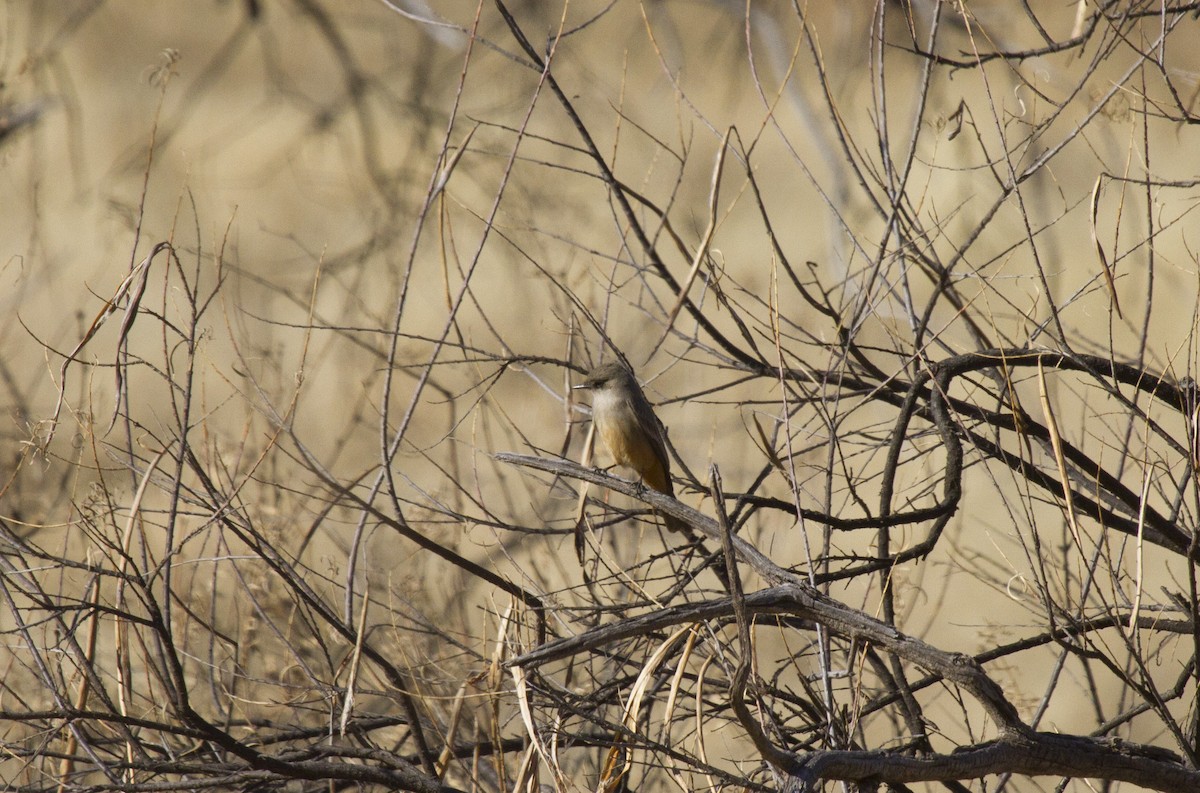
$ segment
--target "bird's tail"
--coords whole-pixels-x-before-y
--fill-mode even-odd
[[[643,466],[637,469],[643,483],[652,489],[671,497],[675,497],[673,485],[667,466],[661,465]],[[664,513],[660,513],[666,527],[670,532],[681,532],[690,537],[693,531],[687,523]]]
[[[690,525],[672,516],[664,514],[663,516],[665,525],[668,530],[672,532],[678,532],[690,535],[693,531]]]
[[[667,529],[672,532],[681,532],[690,537],[693,533],[691,526],[685,522],[672,516],[662,513],[661,516]],[[656,490],[673,498],[675,497],[671,480],[668,476],[664,482],[648,483]],[[656,486],[660,484],[664,486]]]

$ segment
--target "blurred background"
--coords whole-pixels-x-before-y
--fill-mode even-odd
[[[55,709],[83,694],[89,707],[158,720],[175,763],[201,738],[163,726],[189,685],[202,716],[240,740],[268,734],[388,749],[420,766],[431,753],[446,784],[494,790],[537,779],[556,788],[773,786],[775,782],[722,700],[703,710],[705,674],[726,686],[737,631],[730,620],[706,624],[692,654],[655,679],[695,699],[676,712],[664,689],[643,703],[642,743],[613,740],[633,677],[665,633],[628,639],[615,660],[602,653],[542,671],[556,685],[526,693],[499,665],[538,643],[537,596],[555,636],[724,592],[703,550],[659,531],[638,500],[494,459],[498,451],[585,461],[589,411],[570,390],[594,364],[619,354],[635,369],[670,436],[680,500],[712,516],[709,466],[719,467],[739,534],[778,564],[820,580],[829,595],[947,651],[981,655],[1024,721],[1043,730],[1139,740],[1195,760],[1195,415],[1187,403],[1196,364],[1197,22],[1193,14],[1137,3],[739,3],[714,0],[535,3],[468,3],[209,0],[186,4],[6,2],[0,56],[0,397],[8,415],[2,501],[13,583],[3,618],[6,716]],[[870,699],[882,675],[851,642],[766,621],[755,634],[761,705],[787,748],[951,749],[997,736],[978,704],[936,684],[920,690],[926,732]],[[0,777],[17,788],[148,783],[154,776],[97,758],[135,755],[130,723],[72,732],[51,714],[10,726]],[[992,352],[945,390],[965,449],[960,502],[882,532],[879,516],[948,504],[946,435],[927,411],[900,423],[907,387],[951,361],[999,349],[1052,354],[1039,369]],[[551,760],[529,749],[532,723],[581,747]],[[1065,641],[1053,628],[1103,618],[1111,631]],[[1059,780],[1014,777],[985,789],[1052,790]],[[1151,613],[1178,630],[1122,630]]]

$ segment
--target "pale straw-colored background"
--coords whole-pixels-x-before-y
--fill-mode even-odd
[[[253,4],[234,2],[7,3],[1,10],[0,101],[41,105],[40,121],[0,143],[0,359],[9,448],[1,513],[44,546],[82,560],[92,546],[78,519],[112,498],[127,506],[138,481],[105,446],[156,452],[176,424],[169,391],[149,368],[129,369],[129,409],[143,430],[107,429],[113,411],[116,320],[90,340],[66,375],[66,408],[46,459],[33,453],[54,410],[61,364],[121,281],[159,240],[172,240],[189,278],[216,295],[200,323],[191,442],[273,543],[314,571],[314,584],[339,611],[347,581],[371,591],[378,636],[440,696],[484,666],[509,599],[347,508],[323,514],[317,479],[294,455],[275,452],[273,410],[285,412],[297,438],[343,486],[376,481],[383,444],[406,432],[390,465],[408,520],[429,536],[531,590],[553,592],[582,582],[570,532],[576,503],[543,477],[492,462],[492,451],[580,456],[585,414],[566,405],[567,385],[605,352],[589,312],[637,368],[679,454],[703,484],[715,462],[730,492],[747,488],[765,462],[755,421],[775,430],[782,392],[760,382],[707,393],[736,379],[686,312],[656,350],[674,293],[633,266],[646,261],[569,120],[489,3],[481,7],[476,40],[473,3],[403,4],[424,23],[367,1]],[[960,315],[968,313],[1005,346],[1058,347],[1046,322],[1053,299],[1072,347],[1180,378],[1194,374],[1197,291],[1195,190],[1103,181],[1096,222],[1124,316],[1116,317],[1092,238],[1091,194],[1099,176],[1189,181],[1200,168],[1195,128],[1144,117],[1142,93],[1171,104],[1152,68],[1125,79],[1135,60],[1127,48],[1093,69],[1093,51],[935,70],[927,86],[900,13],[887,14],[884,46],[876,48],[871,4],[807,4],[808,38],[788,3],[752,3],[749,24],[741,3],[688,1],[557,4],[525,3],[514,12],[539,53],[560,28],[552,71],[621,182],[663,209],[691,252],[707,228],[713,168],[726,130],[750,160],[771,225],[792,267],[850,316],[864,303],[855,337],[888,372],[902,373],[913,342],[906,301],[920,314],[933,290],[887,234],[886,196],[847,165],[844,145],[879,179],[881,125],[890,157],[907,166],[903,206],[928,236],[905,241],[948,261],[967,250],[953,277],[969,308],[938,304],[922,345],[932,359],[975,349]],[[963,503],[932,556],[895,572],[900,627],[946,649],[970,653],[1038,631],[1043,624],[1027,551],[1035,530],[1063,570],[1076,570],[1061,506],[999,468],[970,468]],[[742,311],[759,319],[754,342],[774,361],[768,318],[777,309],[791,338],[789,367],[836,370],[838,328],[798,297],[773,251],[738,154],[727,154],[709,271]],[[261,566],[246,561],[239,579],[213,560],[246,550],[202,541],[180,544],[176,591],[212,605],[213,624],[230,634],[246,630],[240,659],[263,714],[280,710],[295,666],[246,594],[286,615],[293,601]],[[882,452],[842,448],[855,467],[853,498],[839,472],[827,503],[829,426],[810,408],[791,416],[801,503],[851,518],[875,503]],[[1063,434],[1105,462],[1144,442],[1098,391],[1063,377],[1050,390]],[[944,14],[938,51],[969,64],[975,52],[1039,47],[1043,40],[1011,3],[971,3],[969,24],[955,11]],[[1028,719],[1038,705],[1059,654],[1053,646],[987,667]],[[743,531],[777,562],[803,566],[821,535],[766,512]],[[937,435],[916,433],[896,487],[927,507],[941,494]],[[1097,722],[1090,681],[1075,679],[1050,699],[1042,727],[1087,733]],[[602,531],[593,549],[619,569],[664,550],[658,535],[626,525]],[[1162,58],[1187,103],[1197,91],[1196,24],[1185,22]],[[142,317],[127,340],[130,354],[159,368],[184,354],[160,323]],[[954,743],[989,734],[946,696],[928,714]],[[890,431],[894,412],[866,404],[844,419],[857,444]],[[188,313],[165,256],[154,263],[145,300]],[[1179,560],[1149,548],[1145,592],[1181,589]],[[742,343],[730,311],[700,282],[689,293],[724,333]],[[1074,5],[1033,3],[1051,36],[1065,40],[1076,21]],[[645,207],[635,207],[677,279],[690,267]],[[851,605],[877,613],[875,579],[830,590]],[[469,137],[442,193],[417,226],[434,178]],[[872,553],[873,535],[834,534],[832,553]],[[764,631],[762,668],[799,649]],[[1052,153],[1000,206],[1000,183]],[[522,535],[489,525],[489,517],[559,532]],[[1024,374],[1017,391],[1040,420],[1036,382]],[[414,627],[425,619],[454,635],[463,652]],[[1116,712],[1118,689],[1098,681],[1099,710]],[[786,478],[772,473],[762,493],[792,499]],[[395,370],[386,358],[402,294]],[[611,578],[605,596],[620,602],[634,590]],[[895,531],[896,548],[924,537],[919,527]],[[316,658],[324,640],[287,637]],[[918,3],[917,28],[927,36],[930,4]],[[417,378],[432,359],[431,379],[415,400]],[[1031,460],[1052,471],[1046,449],[1033,446]],[[722,733],[732,758],[749,745]],[[711,501],[691,492],[682,499],[704,511]],[[204,531],[201,509],[180,530]],[[1135,740],[1165,740],[1152,723]],[[1187,648],[1159,657],[1175,670]],[[1148,452],[1137,463],[1179,465]],[[71,572],[63,591],[87,578]],[[143,542],[162,552],[153,529]]]

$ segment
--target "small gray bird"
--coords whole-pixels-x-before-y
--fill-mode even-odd
[[[674,496],[664,430],[632,372],[620,363],[614,361],[595,367],[583,383],[573,388],[591,390],[593,420],[597,431],[616,463],[633,469],[647,486],[667,495]],[[666,527],[672,531],[687,530],[686,524],[670,516],[664,516]]]

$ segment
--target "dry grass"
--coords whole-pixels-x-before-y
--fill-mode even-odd
[[[19,791],[248,789],[583,790],[813,789],[888,784],[929,790],[1182,789],[1200,784],[1197,419],[1196,96],[1195,9],[1133,3],[1076,6],[912,3],[849,8],[706,3],[348,4],[299,0],[293,3],[6,5],[0,149],[5,257],[0,366],[11,448],[0,492],[0,781]],[[588,413],[569,388],[597,361],[617,356],[634,366],[670,435],[678,503],[584,464]],[[658,511],[691,523],[693,537],[663,533]]]

